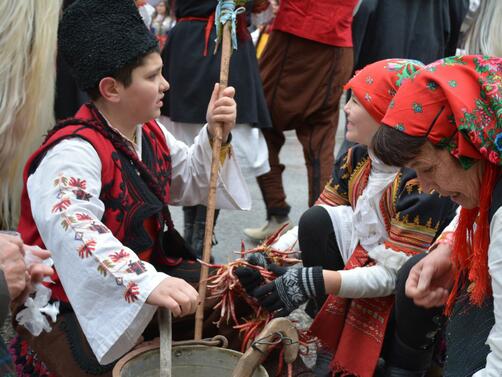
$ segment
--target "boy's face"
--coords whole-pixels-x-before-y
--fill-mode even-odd
[[[120,99],[121,109],[135,124],[144,123],[152,119],[160,116],[161,108],[163,104],[162,100],[165,91],[169,90],[169,83],[162,77],[162,69],[163,63],[159,53],[155,52],[146,56],[143,60],[143,64],[132,71],[132,82],[127,88],[120,84]]]

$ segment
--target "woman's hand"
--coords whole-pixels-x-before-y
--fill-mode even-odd
[[[447,244],[440,244],[431,252],[414,266],[410,272],[405,287],[406,295],[412,299],[416,305],[426,307],[426,308],[443,306],[446,302],[453,284],[453,266],[451,260],[451,246]]]
[[[13,300],[17,298],[25,291],[29,277],[24,260],[24,252],[22,240],[18,237],[2,234],[0,237],[0,268],[3,272],[11,300]]]
[[[44,278],[53,274],[53,269],[41,263],[35,263],[31,264],[27,267],[25,261],[25,248],[29,248],[31,254],[40,260],[44,260],[50,257],[50,252],[36,247],[32,247],[24,245],[20,237],[0,234],[0,269],[3,271],[11,300],[22,303],[29,294],[33,291],[36,284],[41,283]]]

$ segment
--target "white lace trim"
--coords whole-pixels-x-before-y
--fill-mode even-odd
[[[367,250],[385,241],[388,237],[383,218],[380,209],[380,201],[384,191],[387,187],[395,178],[399,169],[395,167],[391,167],[384,164],[374,156],[370,149],[369,151],[372,166],[367,186],[358,200],[354,210],[351,243],[351,248],[353,251],[359,242]]]
[[[369,257],[373,259],[376,263],[397,271],[401,268],[404,264],[411,256],[409,256],[403,252],[393,250],[393,249],[385,247],[383,244],[381,244],[368,250],[367,251]]]

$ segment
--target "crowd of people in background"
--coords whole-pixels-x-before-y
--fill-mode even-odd
[[[0,58],[10,66],[0,71],[0,322],[10,314],[16,336],[0,340],[0,375],[7,377],[110,377],[113,365],[142,339],[149,340],[159,335],[149,324],[158,307],[169,308],[178,319],[172,328],[175,339],[192,338],[191,317],[201,300],[197,293],[206,219],[211,150],[219,123],[224,125],[216,208],[253,210],[245,178],[256,179],[266,208],[265,222],[241,231],[251,240],[259,243],[283,227],[284,233],[272,246],[283,251],[297,245],[303,265],[283,268],[264,258],[249,258],[251,266],[237,268],[236,275],[248,295],[273,316],[286,316],[300,307],[313,321],[310,330],[318,339],[317,360],[309,373],[318,377],[341,375],[365,377],[424,377],[439,368],[443,377],[489,377],[502,375],[501,255],[502,75],[502,2],[497,0],[239,0],[229,87],[220,92],[218,85],[221,51],[216,51],[215,0],[51,0],[50,6],[38,0],[0,3]],[[305,194],[309,208],[294,226],[282,176],[288,165],[278,158],[287,132],[293,129],[301,145],[306,168]],[[230,327],[214,328],[213,301],[206,302],[205,332],[239,337]],[[333,155],[340,110],[345,114],[346,133],[337,157]],[[183,233],[176,231],[168,205],[183,206]],[[271,281],[262,279],[259,269],[268,269],[278,277]],[[252,31],[258,35],[259,52],[253,42]]]

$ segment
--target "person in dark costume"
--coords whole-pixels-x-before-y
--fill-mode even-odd
[[[290,228],[289,210],[282,180],[282,173],[286,166],[279,161],[279,153],[285,142],[284,130],[295,130],[299,141],[302,145],[308,174],[308,205],[312,206],[330,177],[334,159],[335,136],[338,120],[338,103],[343,90],[343,85],[349,80],[353,67],[353,58],[351,28],[353,10],[357,0],[321,0],[315,1],[293,0],[282,0],[269,39],[260,59],[260,69],[268,105],[272,116],[273,128],[264,131],[269,153],[270,172],[257,178],[267,211],[265,223],[261,227],[244,229],[245,235],[254,240],[261,240],[269,236],[282,225],[287,224]]]
[[[207,102],[211,94],[212,83],[219,79],[221,56],[221,49],[214,55],[216,32],[214,18],[218,0],[176,0],[175,5],[176,25],[171,30],[162,55],[164,62],[163,74],[171,85],[171,89],[166,95],[161,120],[172,133],[179,139],[190,145],[205,122]],[[233,132],[233,148],[245,177],[254,177],[267,173],[269,169],[267,146],[261,130],[271,127],[271,121],[259,74],[256,52],[247,28],[249,17],[262,19],[271,12],[268,0],[256,0],[247,3],[247,12],[237,15],[237,49],[232,54],[229,71],[229,84],[236,88],[237,116],[237,125]],[[184,206],[184,237],[198,255],[202,256],[202,248],[205,226],[206,206]]]

